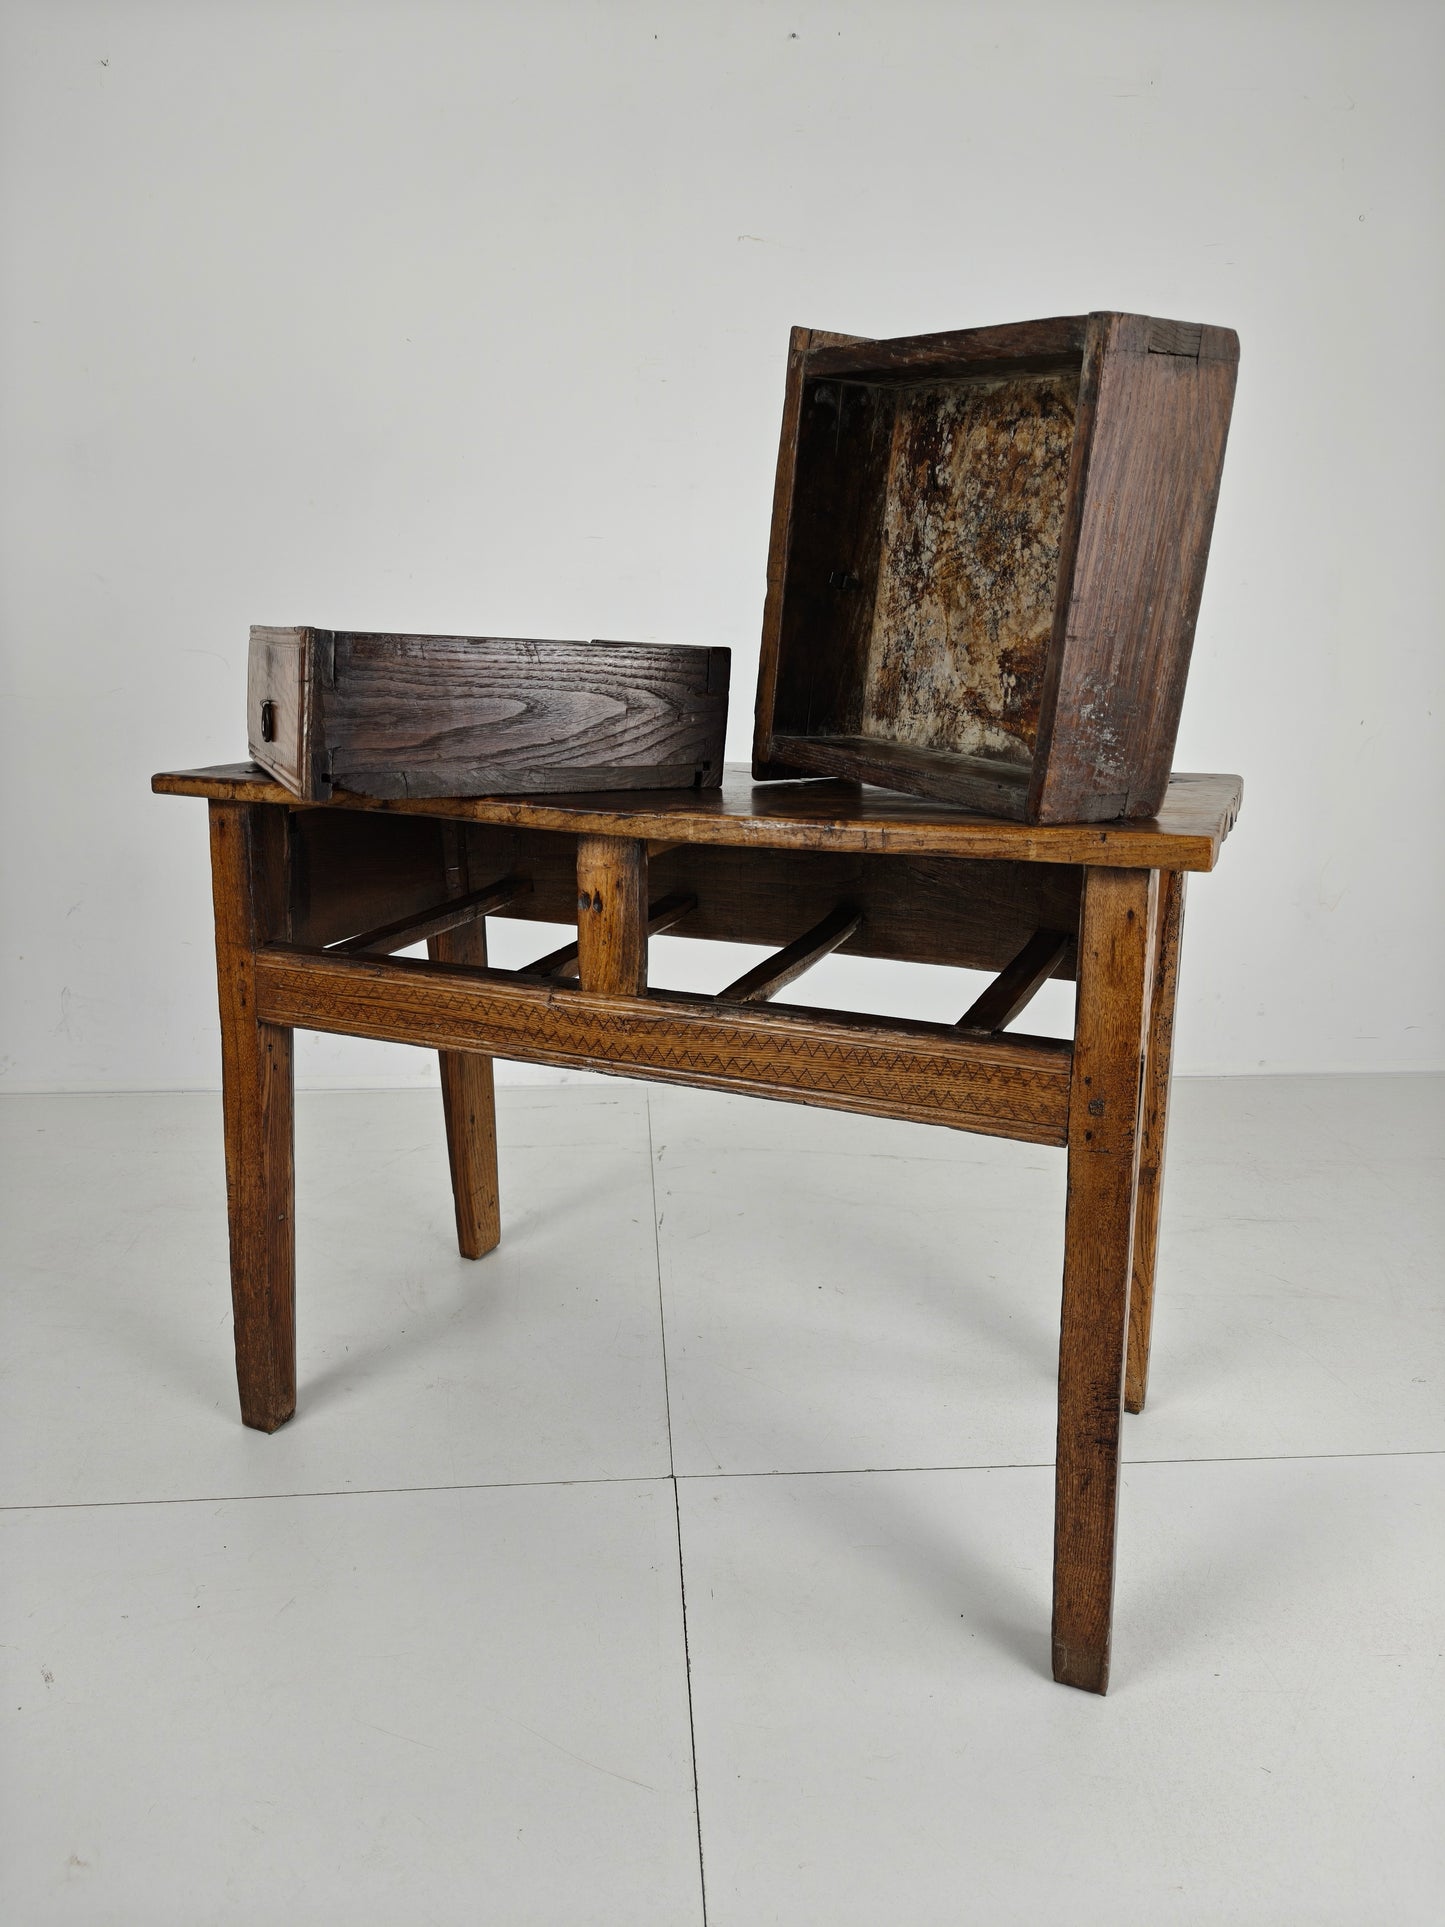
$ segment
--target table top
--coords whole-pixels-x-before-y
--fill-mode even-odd
[[[998,859],[1192,871],[1210,871],[1241,806],[1242,780],[1233,775],[1175,774],[1157,818],[1123,823],[1034,826],[983,816],[950,804],[838,780],[755,782],[746,766],[728,765],[720,788],[381,801],[338,791],[326,804],[305,806],[254,763],[158,773],[151,782],[155,792],[226,801],[380,811],[576,834],[604,834],[663,842]]]

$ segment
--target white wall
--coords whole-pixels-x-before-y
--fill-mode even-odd
[[[1246,773],[1246,810],[1219,872],[1193,886],[1180,1060],[1183,1070],[1418,1068],[1439,1063],[1441,526],[1441,7],[1393,4],[851,4],[493,4],[34,0],[3,8],[3,471],[3,1071],[12,1088],[197,1086],[217,1080],[203,806],[148,795],[152,770],[243,756],[243,660],[250,621],[724,642],[735,650],[732,753],[746,756],[786,333],[793,321],[879,336],[1113,306],[1235,325],[1244,343],[1238,402],[1178,764]],[[421,1054],[314,1041],[302,1074],[319,1083],[412,1081],[430,1073]],[[874,972],[873,990],[907,1003],[905,979]]]

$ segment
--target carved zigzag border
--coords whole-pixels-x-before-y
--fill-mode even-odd
[[[1069,1054],[995,1041],[980,1044],[952,1034],[905,1036],[881,1023],[877,1032],[772,1009],[741,1019],[688,1000],[614,998],[501,982],[494,976],[407,962],[381,964],[263,952],[258,960],[258,1015],[271,1022],[441,1048],[482,1050],[494,1055],[705,1083],[1062,1144],[1067,1130]]]

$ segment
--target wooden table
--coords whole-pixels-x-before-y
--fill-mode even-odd
[[[1157,820],[1038,828],[970,814],[960,808],[835,781],[754,784],[745,770],[730,770],[721,790],[379,803],[343,794],[307,807],[250,764],[157,775],[155,791],[209,800],[236,1356],[243,1422],[272,1432],[295,1411],[292,1030],[300,1027],[437,1048],[461,1252],[479,1258],[500,1241],[491,1058],[567,1065],[939,1124],[1066,1149],[1068,1174],[1059,1382],[1053,1633],[1054,1678],[1102,1693],[1108,1683],[1121,1415],[1144,1405],[1185,874],[1212,869],[1241,801],[1237,777],[1175,775]],[[972,967],[1000,973],[955,1026],[785,1006],[771,998],[829,951]],[[647,936],[659,932],[783,947],[714,998],[648,990]],[[520,916],[576,926],[565,945],[520,972],[487,967],[487,917]],[[1050,975],[1077,979],[1073,1042],[1017,1034],[1007,1028]],[[426,939],[428,960],[392,955]]]

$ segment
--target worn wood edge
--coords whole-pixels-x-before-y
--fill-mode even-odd
[[[559,773],[564,774],[575,792],[601,795],[653,790],[710,790],[721,786],[722,764],[713,760],[645,764],[574,765],[561,772],[556,766],[510,763],[494,759],[482,764],[460,762],[413,773],[388,767],[367,768],[358,764],[342,772],[347,782],[338,781],[330,794],[344,788],[351,794],[381,801],[469,800],[482,795],[527,796],[557,794]]]
[[[1135,1191],[1159,898],[1158,875],[1099,867],[1086,879],[1077,941],[1080,973],[1069,1110],[1069,1147],[1061,1311],[1051,1647],[1056,1681],[1101,1694],[1109,1687],[1122,1459],[1119,1449],[1128,1343]]]
[[[845,943],[860,927],[863,921],[862,913],[847,906],[840,906],[791,943],[781,948],[742,975],[717,994],[718,1002],[768,1001]]]
[[[1109,340],[1108,315],[1091,314],[1084,338],[1074,440],[1065,488],[1065,516],[1061,533],[1053,623],[1045,657],[1033,762],[1028,783],[1027,813],[1037,821],[1042,804],[1046,775],[1052,754],[1068,639],[1069,614],[1072,607],[1083,511],[1098,419],[1098,393]]]
[[[1041,930],[1035,933],[990,983],[958,1021],[959,1030],[997,1033],[1013,1022],[1063,962],[1075,940],[1072,932]]]
[[[1144,1410],[1148,1383],[1171,1091],[1175,1018],[1186,904],[1186,879],[1182,874],[1164,873],[1159,878],[1158,912],[1139,1124],[1139,1144],[1129,1305],[1129,1338],[1125,1372],[1125,1411],[1136,1415]]]
[[[1012,772],[983,758],[932,750],[865,736],[775,736],[774,746],[785,763],[818,774],[862,782],[1018,822],[1024,821],[1029,780],[1027,771]]]
[[[248,732],[248,752],[253,760],[298,800],[313,803],[327,800],[332,795],[319,716],[325,671],[331,659],[332,635],[309,625],[284,626],[250,625],[247,666],[247,699],[248,719],[255,682],[258,645],[283,643],[294,651],[297,706],[294,775],[288,773],[283,758],[272,754]]]
[[[493,1061],[483,1053],[438,1053],[438,1061],[458,1249],[465,1259],[477,1261],[499,1245],[502,1231],[497,1154]],[[428,954],[434,963],[486,967],[488,962],[485,918],[479,918],[428,938]],[[451,879],[460,885],[469,880],[461,833],[452,828],[442,832],[452,845],[448,854]]]
[[[330,953],[275,944],[257,953],[257,1009],[266,1022],[446,1050],[474,1050],[524,1061],[570,1066],[811,1103],[817,1106],[919,1120],[1056,1147],[1066,1142],[1071,1052],[1068,1042],[1038,1038],[964,1038],[950,1029],[783,1006],[729,1005],[656,993],[632,999],[515,980],[509,973],[441,966],[416,960],[341,959]],[[729,1051],[786,1062],[793,1075],[769,1075],[725,1067]],[[888,1099],[869,1085],[881,1072],[916,1086],[919,1094]],[[956,1100],[927,1095],[931,1084]]]
[[[293,1416],[296,1406],[294,1069],[291,1030],[270,1025],[257,1018],[255,993],[257,942],[289,932],[283,818],[262,810],[217,803],[209,812],[221,1057],[230,1278],[237,1384],[243,1424],[269,1434]]]
[[[1150,821],[1167,796],[1219,494],[1237,372],[1238,340],[1232,331],[1116,311],[1091,313],[1083,361],[1075,440],[1066,495],[1068,509],[1062,535],[1053,628],[1047,654],[1028,804],[1029,820],[1049,826],[1089,819]],[[1172,577],[1162,564],[1154,565],[1151,593],[1160,600],[1178,599],[1173,646],[1156,634],[1150,680],[1154,693],[1125,790],[1101,793],[1092,786],[1101,780],[1081,727],[1079,665],[1088,665],[1099,629],[1099,613],[1088,619],[1092,573],[1080,574],[1080,557],[1094,557],[1113,539],[1115,505],[1111,489],[1093,487],[1093,467],[1129,441],[1145,387],[1162,400],[1156,378],[1161,361],[1194,361],[1193,397],[1196,430],[1208,414],[1207,392],[1224,401],[1211,489],[1202,503],[1190,574]],[[1173,544],[1173,525],[1151,523],[1145,515],[1136,523],[1143,553]],[[1099,698],[1104,711],[1091,727],[1114,729],[1124,722],[1119,700],[1127,680]],[[1197,442],[1188,462],[1208,470]],[[1063,691],[1073,686],[1073,700],[1064,705]]]
[[[430,908],[325,946],[339,954],[360,954],[400,950],[445,934],[514,903],[517,898],[531,894],[530,879],[510,876],[465,896],[446,898]]]
[[[648,938],[671,930],[697,908],[697,897],[691,892],[675,890],[649,904],[646,931]],[[517,974],[529,977],[568,979],[577,979],[580,938],[574,934],[572,939],[521,968]]]
[[[576,847],[578,972],[583,987],[593,994],[612,994],[630,998],[644,995],[647,985],[648,859],[645,842],[636,838],[589,834],[579,837]]]
[[[855,346],[825,347],[807,355],[806,377],[866,380],[929,379],[956,367],[961,374],[1013,370],[1023,365],[1076,363],[1082,350],[1088,316],[1073,315],[930,334],[869,340]]]
[[[388,812],[573,834],[620,834],[667,842],[874,854],[950,856],[1206,872],[1214,869],[1222,842],[1235,824],[1244,786],[1238,776],[1175,773],[1175,785],[1206,783],[1221,786],[1221,804],[1209,829],[1175,831],[1152,820],[1096,825],[1023,825],[965,813],[918,824],[739,815],[718,811],[649,810],[645,803],[620,807],[611,799],[527,801],[508,797],[382,801],[337,791],[325,807]],[[294,795],[247,764],[157,773],[152,779],[152,792],[217,801],[297,806]],[[802,783],[799,797],[817,793],[818,784]]]
[[[790,331],[783,409],[770,522],[765,595],[754,711],[753,772],[756,777],[787,777],[800,773],[772,754],[774,712],[780,655],[782,614],[792,529],[802,397],[806,362],[815,344],[829,349],[851,346],[865,339],[795,326]]]

